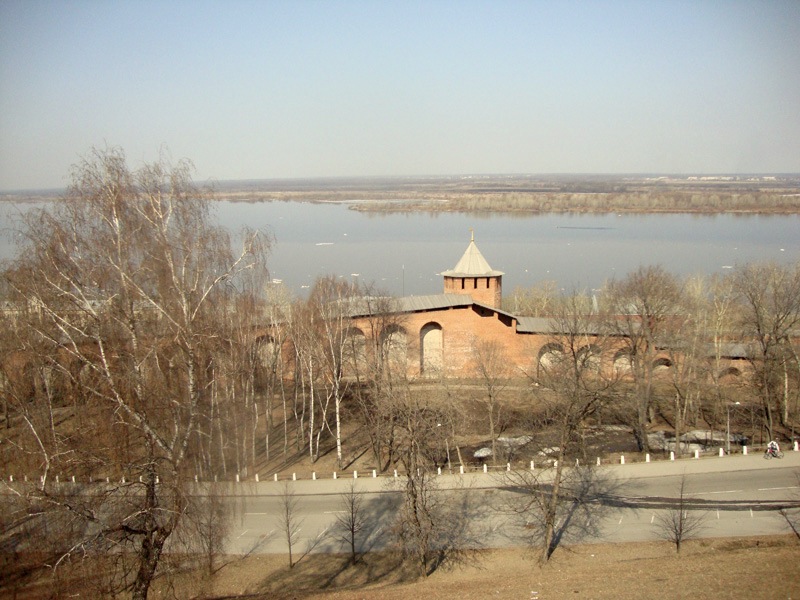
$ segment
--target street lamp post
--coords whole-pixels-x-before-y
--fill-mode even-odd
[[[727,425],[726,432],[727,430],[726,440],[727,450],[727,454],[730,454],[730,412],[731,406],[736,406],[741,403],[737,401],[737,402],[727,405]]]

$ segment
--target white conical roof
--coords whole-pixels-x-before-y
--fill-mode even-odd
[[[505,273],[492,269],[475,244],[474,239],[472,239],[464,254],[454,268],[454,269],[442,272],[441,275],[449,277],[487,277],[500,276]]]

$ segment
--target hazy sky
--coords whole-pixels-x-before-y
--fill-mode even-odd
[[[155,159],[163,146],[175,157],[194,160],[197,180],[334,176],[493,173],[597,173],[800,172],[800,1],[485,1],[162,1],[0,0],[0,190],[65,186],[70,166],[93,147],[121,146],[133,167]]]

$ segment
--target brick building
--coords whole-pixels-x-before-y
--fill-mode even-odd
[[[363,307],[352,312],[354,319],[351,335],[382,339],[382,343],[389,346],[394,356],[405,363],[409,376],[471,376],[477,373],[477,346],[493,343],[505,360],[509,374],[522,376],[532,371],[546,355],[553,331],[552,321],[548,319],[516,316],[502,310],[502,271],[493,270],[478,248],[473,237],[463,255],[453,269],[442,272],[444,290],[442,294],[398,298],[381,308],[380,312],[390,312],[394,317],[388,327],[385,320],[375,321],[376,306]],[[374,331],[381,326],[383,331]]]
[[[481,358],[480,347],[494,346],[492,352],[500,354],[509,376],[535,375],[537,369],[559,354],[560,350],[558,325],[554,319],[517,316],[502,310],[502,272],[491,268],[472,238],[463,255],[453,269],[442,272],[443,294],[412,296],[388,300],[382,305],[368,301],[355,307],[351,313],[353,319],[350,334],[359,339],[352,347],[366,347],[366,339],[376,340],[394,356],[411,377],[469,377],[478,375]],[[580,352],[589,352],[602,368],[623,372],[631,368],[623,343],[607,343],[601,353],[595,344],[599,336],[595,330],[581,332],[585,342]],[[745,349],[734,344],[725,344],[733,350],[723,359],[725,373],[738,375],[745,366]],[[657,352],[651,366],[653,370],[666,372],[672,363],[667,352]]]

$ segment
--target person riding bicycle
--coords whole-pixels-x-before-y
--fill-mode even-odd
[[[776,440],[773,440],[768,443],[767,448],[767,452],[773,455],[773,456],[777,456],[780,450],[779,445]]]

